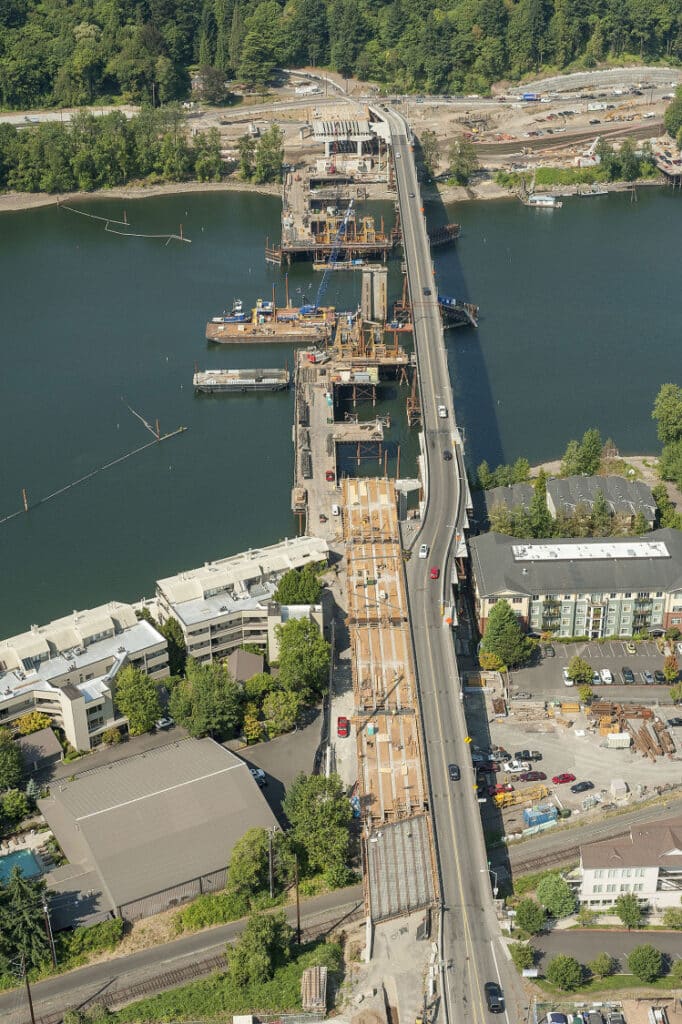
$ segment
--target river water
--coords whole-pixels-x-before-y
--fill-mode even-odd
[[[264,237],[278,237],[280,200],[251,194],[224,193],[128,201],[97,200],[77,208],[120,220],[124,204],[133,231],[150,234],[183,230],[193,244],[118,237],[105,232],[103,223],[49,207],[0,217],[0,270],[2,313],[0,516],[20,508],[22,486],[33,501],[151,439],[142,424],[127,410],[125,402],[165,432],[184,424],[189,431],[130,459],[0,527],[4,585],[0,594],[0,637],[110,598],[129,600],[152,593],[155,579],[224,555],[291,536],[297,528],[290,511],[293,460],[291,440],[293,401],[288,393],[211,398],[192,394],[192,368],[293,365],[289,346],[217,347],[203,340],[204,322],[239,296],[248,306],[259,296],[284,295],[283,273],[263,263]],[[469,203],[447,213],[465,228],[457,249],[437,256],[439,291],[475,300],[481,307],[481,327],[447,335],[458,419],[466,429],[470,463],[527,455],[532,461],[557,457],[569,439],[593,424],[615,438],[624,453],[655,449],[655,435],[649,411],[660,382],[681,378],[678,314],[680,198],[660,190],[647,190],[631,205],[628,195],[567,201],[560,212],[530,210],[514,202]],[[405,390],[395,388],[380,411],[392,414],[390,440],[401,444],[401,472],[414,471],[415,437],[404,425]],[[359,300],[360,274],[332,273],[324,301],[340,308],[353,308]],[[289,279],[292,298],[314,300],[321,276],[304,264],[293,267]],[[396,260],[390,278],[394,298],[401,284]],[[391,204],[374,204],[376,212],[391,217]]]

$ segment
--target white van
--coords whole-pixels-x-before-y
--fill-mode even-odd
[[[440,405],[437,407],[438,411],[438,416],[441,418],[447,418],[447,409],[445,405]]]
[[[429,552],[429,548],[427,544],[424,543],[420,545],[418,557],[422,559],[427,558]]]
[[[331,507],[332,515],[335,516],[339,516],[340,514],[340,508],[338,504],[333,504]]]

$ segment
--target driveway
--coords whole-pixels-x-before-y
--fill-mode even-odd
[[[682,932],[644,931],[613,931],[597,929],[575,929],[564,931],[558,931],[534,938],[531,943],[539,952],[543,968],[546,968],[547,962],[557,955],[562,954],[573,956],[582,964],[586,964],[595,958],[600,952],[605,952],[618,960],[622,970],[627,970],[627,956],[636,947],[645,944],[652,945],[663,953],[671,961],[682,957]]]

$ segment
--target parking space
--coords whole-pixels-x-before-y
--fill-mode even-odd
[[[598,672],[607,668],[613,676],[613,684],[608,684],[594,678],[592,685],[596,688],[612,690],[611,699],[643,700],[669,703],[669,685],[661,676],[665,657],[655,641],[636,642],[624,641],[585,642],[567,644],[556,641],[550,645],[541,645],[541,650],[546,651],[532,665],[512,673],[510,685],[510,697],[522,692],[547,699],[565,699],[572,688],[565,684],[563,670],[576,655],[584,659]],[[547,656],[547,646],[554,651],[554,656]],[[676,652],[681,661],[682,655]]]

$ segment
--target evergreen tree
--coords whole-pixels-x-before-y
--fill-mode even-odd
[[[650,528],[646,517],[642,511],[638,510],[634,517],[631,530],[631,533],[636,536],[641,536],[648,532]]]
[[[610,535],[612,531],[612,520],[610,507],[602,490],[598,490],[593,501],[591,517],[592,525],[592,535],[596,537],[606,537]]]
[[[547,504],[546,475],[541,469],[534,485],[534,491],[529,510],[530,523],[533,537],[538,538],[546,538],[551,536],[552,530],[552,519]]]
[[[580,474],[580,447],[578,441],[574,439],[568,442],[561,464],[561,476],[564,477],[576,475]]]
[[[498,600],[490,611],[483,638],[479,650],[495,654],[501,660],[502,664],[510,668],[520,665],[529,660],[533,649],[531,642],[523,633],[509,603],[505,600]]]
[[[19,747],[13,740],[11,731],[6,728],[0,728],[0,791],[15,788],[19,785],[22,775],[21,753]]]
[[[602,443],[600,433],[596,428],[592,428],[585,431],[579,447],[579,472],[588,475],[594,475],[599,470],[602,457]]]
[[[46,885],[42,879],[30,879],[24,877],[19,867],[15,866],[4,886],[0,886],[0,953],[9,959],[24,958],[27,968],[38,968],[49,960],[50,954],[44,919],[43,902]]]
[[[241,5],[237,0],[233,10],[232,19],[228,43],[228,51],[230,66],[235,74],[241,59],[241,53],[245,34],[243,14]]]

